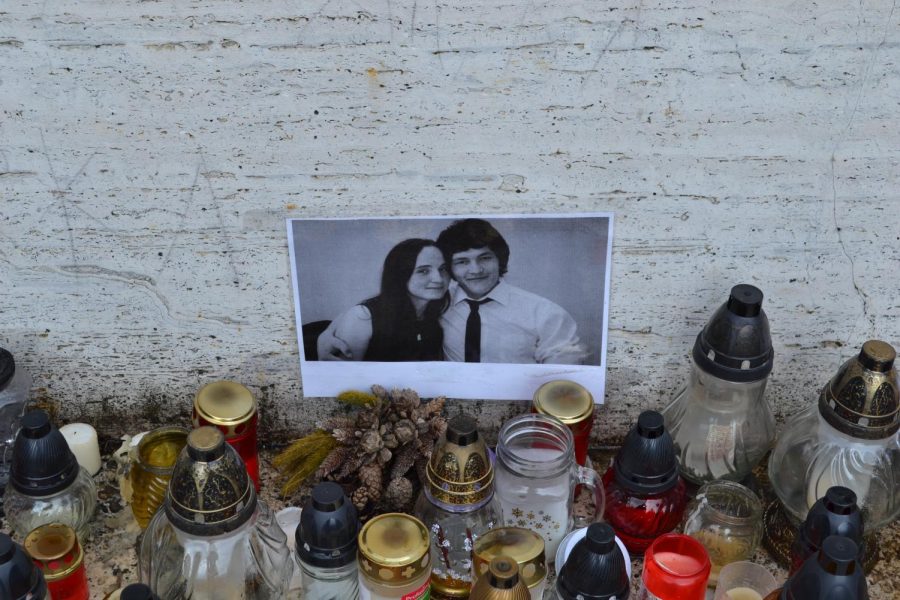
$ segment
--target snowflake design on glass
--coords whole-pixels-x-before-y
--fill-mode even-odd
[[[526,527],[527,523],[524,519],[521,519],[517,521],[517,525],[520,527]]]
[[[514,508],[512,511],[513,516],[517,518],[519,518],[523,516],[524,512],[519,508]]]
[[[535,519],[535,515],[534,512],[530,512],[526,515],[529,520],[533,520]]]
[[[546,514],[542,516],[542,521],[546,523],[550,522],[552,519],[553,518],[549,515],[546,515]]]
[[[543,529],[544,525],[542,524],[544,523],[538,522],[534,524],[534,528],[537,530],[539,530]]]

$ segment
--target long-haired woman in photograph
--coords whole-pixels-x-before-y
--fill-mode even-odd
[[[438,319],[449,304],[448,291],[450,276],[442,253],[432,240],[414,238],[402,241],[389,251],[384,261],[379,294],[349,309],[334,319],[321,336],[318,350],[320,358],[331,352],[331,345],[322,343],[323,339],[335,338],[344,342],[349,351],[341,358],[353,360],[378,361],[417,361],[442,360],[443,332]]]

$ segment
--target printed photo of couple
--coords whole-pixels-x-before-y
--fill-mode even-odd
[[[403,364],[429,363],[429,372],[438,378],[470,375],[488,375],[492,365],[553,366],[604,368],[611,215],[492,216],[364,219],[293,219],[288,221],[303,381],[305,394],[317,372],[347,374],[376,362],[398,375]],[[421,366],[405,373],[423,373]]]

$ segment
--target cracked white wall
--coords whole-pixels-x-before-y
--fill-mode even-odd
[[[89,418],[106,433],[185,416],[196,387],[215,377],[236,377],[260,392],[268,428],[309,427],[335,404],[301,397],[283,218],[293,216],[615,211],[616,222],[611,295],[608,394],[596,435],[603,441],[621,435],[642,408],[659,406],[680,385],[694,336],[734,282],[753,282],[764,290],[778,355],[769,392],[780,418],[812,400],[836,367],[870,336],[900,344],[899,266],[900,262],[900,16],[891,1],[809,3],[628,1],[593,2],[354,0],[311,2],[21,1],[0,6],[0,281],[3,287],[0,338],[35,375],[35,397],[58,407],[63,418]],[[487,426],[523,408],[519,403],[475,403]]]

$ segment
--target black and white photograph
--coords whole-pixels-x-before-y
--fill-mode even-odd
[[[413,387],[423,394],[482,399],[528,399],[542,382],[566,377],[588,387],[598,404],[603,401],[612,229],[611,213],[557,215],[507,215],[325,219],[289,219],[287,223],[304,394],[308,396],[333,396],[349,389],[366,389],[375,383],[388,387]]]

